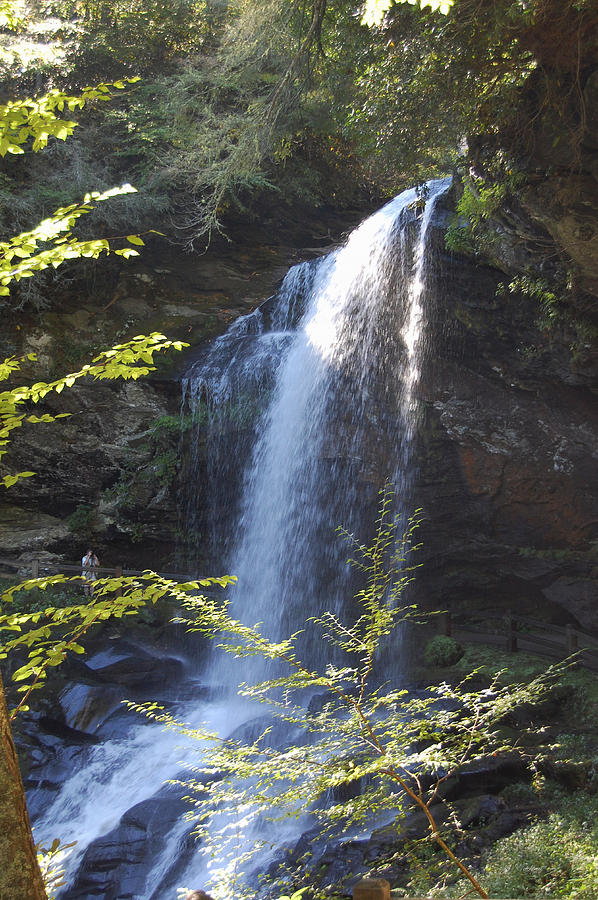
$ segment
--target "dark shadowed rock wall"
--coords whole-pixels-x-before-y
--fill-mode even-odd
[[[0,352],[5,356],[35,353],[39,363],[24,366],[23,375],[28,381],[49,380],[77,369],[101,350],[138,335],[157,331],[190,344],[190,350],[159,360],[157,371],[141,382],[84,384],[45,399],[35,412],[68,413],[72,416],[53,425],[26,426],[17,431],[5,463],[6,471],[36,471],[36,478],[22,481],[0,497],[0,557],[74,562],[93,543],[103,564],[171,571],[177,560],[181,448],[179,423],[181,400],[179,377],[201,344],[223,331],[234,318],[254,308],[274,292],[291,264],[322,252],[358,223],[365,214],[362,209],[318,209],[308,218],[268,221],[266,212],[261,222],[232,228],[227,239],[215,238],[207,252],[187,255],[158,239],[149,242],[139,259],[121,266],[104,260],[87,268],[76,289],[48,297],[48,309],[35,313],[28,309],[3,313],[0,329]]]
[[[463,257],[445,254],[437,273],[439,301],[431,320],[431,344],[427,373],[420,390],[425,411],[419,438],[419,483],[415,500],[425,508],[427,519],[424,531],[425,563],[418,578],[420,599],[435,608],[513,610],[560,623],[570,622],[589,628],[598,628],[598,405],[596,401],[596,375],[585,357],[580,367],[566,330],[547,331],[537,324],[540,309],[528,296],[496,293],[497,285],[506,279],[504,274]]]

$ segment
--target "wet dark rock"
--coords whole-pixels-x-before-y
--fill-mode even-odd
[[[183,677],[185,668],[181,660],[172,658],[146,656],[134,658],[126,658],[96,670],[96,674],[107,682],[120,685],[133,690],[140,688],[148,689],[178,682]]]
[[[103,685],[92,686],[80,683],[73,683],[62,692],[60,697],[65,719],[69,726],[90,733],[94,732],[120,707],[123,696],[122,691]]]
[[[482,792],[489,794],[497,794],[507,786],[517,782],[532,780],[531,776],[525,759],[514,753],[490,756],[485,759],[466,764],[460,771],[445,782],[441,787],[439,794],[443,801],[449,801],[477,796]]]
[[[107,640],[91,652],[86,662],[76,658],[69,660],[64,673],[68,679],[59,696],[60,710],[66,727],[91,735],[101,734],[103,739],[125,733],[128,726],[137,720],[136,714],[128,711],[123,705],[123,699],[138,699],[156,695],[163,696],[176,691],[184,676],[186,668],[182,660],[162,654],[126,639]]]
[[[472,832],[468,833],[464,841],[465,851],[473,849],[477,855],[490,847],[497,841],[528,825],[542,814],[543,810],[538,804],[530,804],[500,810],[492,817],[477,824]]]
[[[98,743],[100,738],[81,730],[71,727],[65,723],[47,716],[41,716],[38,721],[38,727],[49,734],[65,740],[71,743],[90,744]]]
[[[119,825],[109,833],[93,842],[85,853],[77,880],[69,892],[69,899],[101,897],[107,900],[124,900],[146,896],[146,877],[153,861],[159,854],[168,833],[180,819],[184,810],[183,801],[173,797],[155,797],[144,801],[131,808],[121,819]]]
[[[410,844],[429,835],[429,821],[423,811],[417,810],[391,820],[360,839],[340,839],[324,843],[316,830],[305,832],[292,851],[270,867],[269,876],[273,878],[280,874],[279,866],[297,867],[303,876],[307,870],[309,882],[317,884],[320,888],[334,885],[335,889],[350,897],[353,885],[367,872],[389,879],[392,884],[404,883],[409,871]],[[501,797],[493,793],[482,793],[464,797],[456,795],[448,804],[440,803],[434,806],[433,813],[438,826],[453,832],[462,857],[466,859],[479,856],[482,851],[500,838],[529,823],[532,817],[540,812],[539,807],[532,804],[511,806]]]
[[[593,603],[598,587],[594,542],[598,536],[595,513],[598,503],[595,448],[598,444],[598,411],[591,385],[598,385],[598,369],[579,374],[572,370],[569,355],[556,335],[547,338],[536,325],[537,310],[528,297],[496,298],[496,287],[501,274],[457,257],[443,259],[441,304],[431,315],[431,344],[435,352],[428,360],[420,388],[423,415],[418,436],[418,477],[414,501],[425,509],[422,567],[412,590],[425,606],[438,609],[497,611],[515,609],[521,614],[598,630],[598,607]]]
[[[293,745],[296,741],[306,739],[298,729],[290,729],[287,723],[274,721],[270,716],[263,715],[253,718],[239,726],[230,734],[229,739],[246,743],[251,743],[255,741],[264,733],[265,729],[270,729],[269,733],[262,738],[259,745],[279,748]]]
[[[532,729],[539,723],[545,723],[549,721],[554,723],[567,717],[570,712],[571,704],[575,703],[576,693],[575,688],[569,684],[556,684],[550,688],[540,700],[533,704],[522,704],[516,707],[502,720],[501,724],[517,730],[522,733],[527,729]]]

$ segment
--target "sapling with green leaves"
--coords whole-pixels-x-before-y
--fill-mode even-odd
[[[184,604],[192,593],[195,602],[206,602],[201,593],[206,587],[225,587],[236,579],[230,576],[203,578],[186,582],[178,582],[164,578],[149,570],[138,577],[120,576],[99,579],[94,582],[94,595],[83,602],[78,602],[77,593],[84,581],[82,576],[67,576],[62,574],[26,580],[9,588],[0,594],[0,660],[18,651],[27,653],[27,660],[12,673],[12,680],[19,683],[18,691],[23,696],[10,715],[11,722],[21,712],[28,709],[27,704],[33,690],[43,687],[49,671],[63,663],[69,654],[83,654],[85,650],[83,640],[93,627],[107,621],[138,614],[142,607],[164,600]],[[48,590],[48,605],[43,609],[30,612],[12,611],[11,607],[15,597],[32,590]],[[69,586],[73,592],[73,601],[70,605],[57,607],[52,604],[51,589],[56,586]]]
[[[403,532],[390,489],[382,491],[375,538],[369,545],[344,532],[352,547],[350,563],[363,574],[363,586],[356,594],[357,617],[350,622],[328,611],[307,621],[304,629],[279,642],[268,639],[258,625],[248,625],[231,616],[227,599],[184,600],[189,615],[184,619],[189,629],[214,637],[222,650],[240,659],[258,657],[284,665],[285,671],[255,684],[241,683],[239,695],[267,706],[272,719],[255,738],[227,737],[182,723],[156,704],[130,705],[163,725],[200,741],[200,762],[189,766],[190,778],[179,782],[185,789],[201,851],[211,858],[212,880],[210,891],[220,900],[231,896],[249,898],[260,895],[250,870],[255,852],[279,844],[282,822],[301,818],[301,831],[316,826],[322,839],[353,833],[375,822],[396,823],[398,837],[402,818],[413,807],[424,812],[430,836],[477,895],[488,896],[469,866],[454,853],[441,810],[441,788],[464,764],[513,747],[500,733],[499,723],[517,705],[536,702],[559,675],[557,667],[525,684],[501,685],[498,674],[484,691],[473,689],[473,673],[455,686],[446,682],[415,693],[381,682],[378,661],[381,648],[390,642],[405,621],[419,617],[415,606],[400,604],[415,568],[409,561],[422,514],[416,513]],[[312,641],[328,640],[335,660],[319,671],[297,655],[297,639],[307,630]],[[278,723],[289,737],[282,746],[272,739]],[[295,888],[306,874],[297,871],[285,887]]]

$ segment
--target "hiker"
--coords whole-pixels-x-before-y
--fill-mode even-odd
[[[93,582],[97,579],[97,573],[93,571],[93,569],[99,567],[100,564],[97,556],[92,549],[88,549],[86,555],[81,559],[82,571],[82,575],[85,579],[84,584],[84,592],[85,596],[92,597],[94,588]]]

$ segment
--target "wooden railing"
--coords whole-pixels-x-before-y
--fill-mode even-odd
[[[353,887],[353,900],[392,900],[393,895],[390,890],[390,885],[385,879],[377,878],[364,878]],[[433,898],[425,897],[411,897],[409,900],[433,900]],[[469,894],[472,898],[474,894]]]
[[[364,878],[353,887],[353,900],[392,900],[393,894],[391,893],[389,884],[385,879],[371,878]],[[187,893],[184,900],[213,900],[213,898],[202,890],[192,890]],[[434,898],[424,897],[416,897],[408,898],[408,900],[434,900]]]
[[[561,659],[579,651],[579,662],[586,668],[598,672],[598,638],[568,624],[564,625],[552,625],[536,619],[508,612],[504,614],[473,611],[467,614],[463,612],[457,613],[446,611],[439,615],[439,629],[441,633],[450,636],[463,643],[478,643],[494,646],[509,652],[523,651],[542,654],[555,659]]]
[[[390,890],[390,885],[385,879],[368,877],[361,880],[354,886],[352,896],[354,900],[392,900],[393,896]],[[187,893],[184,900],[213,900],[213,898],[202,890],[192,890]],[[408,898],[408,900],[434,900],[434,898],[420,896]]]
[[[82,574],[83,568],[82,564],[46,563],[38,559],[33,558],[29,564],[25,563],[21,560],[11,560],[0,558],[0,569],[9,569],[28,573],[26,577],[38,578],[44,575],[61,574]],[[114,575],[118,577],[124,576],[129,577],[141,576],[146,570],[127,569],[122,566],[109,567],[103,566],[88,567],[95,574],[102,576]],[[156,573],[163,578],[183,582],[195,580],[203,576],[176,573]]]
[[[436,616],[440,633],[450,636],[463,643],[477,643],[494,646],[509,652],[523,651],[541,654],[557,660],[578,652],[580,665],[598,673],[598,638],[568,624],[563,626],[553,625],[531,618],[509,612],[505,614],[477,611],[455,613],[447,610]],[[0,558],[0,569],[7,568],[24,572],[30,577],[39,577],[46,574],[82,574],[82,564],[46,563],[35,558],[27,565],[21,561]],[[117,566],[113,567],[100,566],[93,569],[94,574],[133,577],[142,575],[144,571]],[[163,578],[182,582],[194,580],[201,576],[178,573],[157,573]]]

